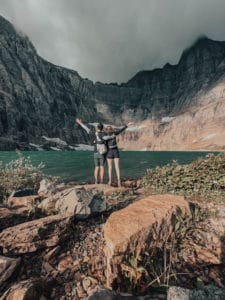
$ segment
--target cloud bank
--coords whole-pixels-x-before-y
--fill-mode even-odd
[[[188,47],[201,35],[206,35],[210,38],[217,40],[225,40],[225,20],[224,16],[225,6],[225,0],[117,0],[7,0],[0,0],[0,13],[25,33],[30,39],[42,57],[56,64],[76,70],[82,77],[101,82],[126,82],[140,70],[147,70],[162,66],[168,62],[173,64],[177,63],[184,49]]]

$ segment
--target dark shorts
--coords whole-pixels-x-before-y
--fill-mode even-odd
[[[94,153],[94,160],[95,166],[104,166],[105,160],[105,155],[100,154],[98,153]]]
[[[114,149],[109,149],[106,155],[106,158],[109,159],[120,158],[119,152],[118,148],[112,148]]]

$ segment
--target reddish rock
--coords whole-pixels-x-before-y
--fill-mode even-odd
[[[58,268],[57,266],[58,271],[63,272],[68,269],[76,271],[80,269],[80,261],[78,260],[72,260],[74,259],[70,256],[65,256],[67,257],[62,258],[58,264]]]
[[[0,256],[0,285],[1,287],[1,283],[6,281],[9,277],[10,278],[13,273],[17,267],[20,263],[21,262],[21,258],[11,258],[3,256]]]
[[[45,300],[49,299],[50,291],[50,290],[46,283],[43,279],[39,278],[35,278],[23,281],[22,281],[16,284],[15,284],[10,288],[2,295],[1,300]]]
[[[87,190],[95,190],[99,192],[99,193],[103,193],[106,196],[111,196],[112,194],[125,192],[129,189],[125,187],[116,187],[110,186],[106,184],[97,184],[99,185],[93,184],[89,184],[91,185],[83,185],[82,187]]]
[[[122,183],[123,187],[128,188],[134,188],[138,187],[137,182],[137,180],[127,180]]]
[[[106,244],[105,249],[105,254],[107,258],[107,284],[109,286],[117,274],[117,268],[120,264],[125,256],[131,254],[137,258],[142,252],[155,247],[161,247],[174,229],[174,221],[175,216],[187,213],[189,213],[189,206],[182,196],[164,195],[153,195],[138,201],[119,211],[112,213],[104,226],[104,235]]]
[[[35,204],[37,204],[40,199],[40,196],[36,195],[29,195],[31,196],[17,197],[12,197],[8,199],[7,203],[9,207],[14,207],[12,208],[21,207],[27,208],[27,210],[31,209]]]
[[[50,250],[44,255],[44,259],[47,261],[50,261],[52,259],[60,252],[61,248],[59,245]]]
[[[189,265],[207,266],[210,265],[218,265],[222,263],[224,258],[224,241],[221,237],[225,236],[225,217],[217,212],[214,207],[213,212],[214,217],[207,218],[207,221],[199,222],[198,229],[195,233],[192,239],[184,242],[181,253],[183,260]]]
[[[16,225],[25,221],[26,221],[27,217],[24,213],[23,210],[17,209],[0,208],[0,232],[5,228]]]
[[[29,253],[44,248],[55,246],[69,237],[70,233],[70,229],[72,221],[72,215],[61,214],[61,215],[50,216],[21,224],[16,226],[11,227],[4,230],[0,233],[0,245],[3,249],[4,254],[5,253],[11,252],[16,253]]]
[[[96,287],[98,283],[98,281],[94,278],[89,276],[87,277],[86,277],[83,279],[82,284],[84,290],[87,294],[91,293],[89,292],[95,288],[93,287]]]

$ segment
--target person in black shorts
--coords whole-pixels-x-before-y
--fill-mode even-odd
[[[120,156],[117,144],[116,136],[121,133],[129,126],[133,124],[134,123],[129,123],[118,130],[115,130],[111,127],[113,126],[107,126],[106,130],[108,134],[108,135],[112,137],[112,139],[108,140],[107,143],[108,151],[106,155],[108,167],[108,174],[109,180],[108,184],[111,185],[112,183],[112,170],[113,160],[116,172],[118,183],[118,187],[121,187],[120,170],[120,164],[119,166],[120,160]]]
[[[106,141],[112,139],[116,136],[106,134],[103,130],[103,124],[99,123],[96,127],[92,126],[87,127],[85,124],[83,124],[82,120],[77,118],[76,123],[80,125],[88,134],[91,140],[92,144],[94,144],[94,162],[95,166],[94,173],[95,183],[96,185],[99,181],[99,174],[100,176],[100,183],[104,183],[104,166],[106,158],[106,154],[107,150]],[[99,152],[99,145],[105,145],[105,153]]]

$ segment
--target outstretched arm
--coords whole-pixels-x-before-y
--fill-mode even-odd
[[[134,124],[132,123],[134,122],[129,122],[128,124],[124,126],[120,129],[114,132],[115,135],[117,135],[121,133],[125,130],[126,130],[126,128]]]
[[[88,134],[90,133],[91,129],[90,129],[84,124],[83,123],[81,119],[77,118],[76,121],[76,123],[80,125]]]

